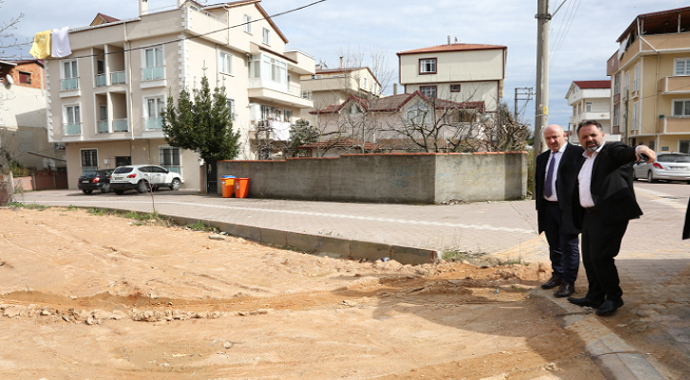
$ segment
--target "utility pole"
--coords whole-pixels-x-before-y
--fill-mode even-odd
[[[533,151],[535,156],[542,152],[542,130],[547,126],[548,122],[549,88],[549,34],[551,15],[549,12],[549,0],[538,0],[538,14],[534,17],[538,19],[537,52],[537,70],[536,77],[537,81],[536,90],[534,145]]]
[[[534,94],[533,91],[533,87],[515,87],[515,96],[514,121],[517,122],[519,114],[518,107],[518,101],[523,100],[529,102]],[[521,95],[526,97],[520,98]]]

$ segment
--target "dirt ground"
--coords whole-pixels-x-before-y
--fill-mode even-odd
[[[0,209],[0,377],[10,379],[415,379],[577,379],[596,380],[604,378],[577,338],[560,327],[559,312],[549,302],[529,294],[547,275],[544,267],[516,265],[483,268],[455,262],[416,266],[402,265],[394,261],[372,263],[318,256],[263,246],[238,238],[210,239],[211,233],[172,226],[168,227],[110,215],[93,215],[82,209]]]

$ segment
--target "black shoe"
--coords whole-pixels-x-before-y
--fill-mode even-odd
[[[573,304],[582,307],[590,307],[598,309],[601,305],[602,307],[603,302],[594,301],[588,298],[584,297],[585,298],[580,298],[568,297],[568,301]]]
[[[571,296],[575,291],[573,283],[562,283],[559,288],[554,294],[554,296],[559,298]]]
[[[561,285],[562,281],[562,277],[558,275],[553,275],[547,282],[541,285],[541,288],[546,289],[551,289]]]
[[[623,303],[622,299],[615,301],[611,300],[607,300],[596,310],[596,314],[600,316],[608,316],[612,315],[616,312],[619,307],[623,306],[624,302]]]

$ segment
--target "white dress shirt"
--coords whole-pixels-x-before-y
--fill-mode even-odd
[[[581,168],[578,174],[578,184],[580,205],[585,208],[589,208],[595,206],[591,192],[591,181],[594,162],[599,153],[605,144],[604,142],[590,157],[587,151],[583,152],[583,155],[586,159]]]
[[[558,170],[560,163],[562,157],[568,143],[567,142],[561,146],[559,150],[555,152],[551,151],[549,158],[547,162],[545,174],[545,181],[548,174],[549,165],[553,159],[554,161],[554,170],[552,178],[551,188],[553,189],[551,197],[543,196],[546,200],[555,202],[558,201],[556,189],[556,182]]]

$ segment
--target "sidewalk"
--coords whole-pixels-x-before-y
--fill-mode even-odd
[[[680,237],[690,186],[677,184],[652,184],[636,182],[637,198],[645,214],[641,219],[631,221],[617,260],[626,305],[612,318],[600,318],[561,299],[554,299],[549,291],[538,290],[537,294],[551,299],[562,308],[566,329],[578,334],[604,372],[617,379],[644,379],[685,378],[690,369],[690,240],[682,241]],[[366,204],[255,199],[229,199],[176,192],[162,191],[155,193],[155,206],[158,213],[183,218],[204,220],[302,235],[443,251],[453,250],[487,254],[530,262],[548,262],[548,247],[544,238],[537,235],[534,201],[521,201],[444,205],[418,205]],[[46,205],[116,208],[147,212],[153,211],[151,196],[130,193],[120,196],[109,194],[86,196],[74,190],[33,192],[25,194],[25,202]],[[584,296],[586,278],[582,268],[577,284],[578,296]]]

